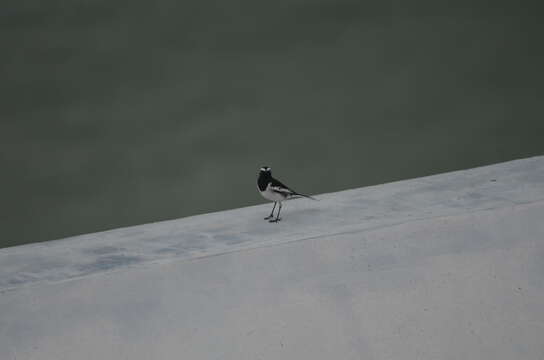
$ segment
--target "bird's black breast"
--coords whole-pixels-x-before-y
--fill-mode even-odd
[[[260,174],[257,180],[257,184],[260,191],[265,191],[270,181],[270,176],[265,176],[267,175]]]

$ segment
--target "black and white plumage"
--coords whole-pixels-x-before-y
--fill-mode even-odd
[[[264,219],[273,222],[281,221],[280,214],[282,206],[282,201],[287,200],[292,198],[303,197],[309,198],[316,201],[313,197],[299,193],[291,189],[276,179],[271,176],[271,168],[267,166],[264,166],[260,169],[257,181],[258,189],[261,195],[266,199],[275,202],[271,214]],[[279,208],[275,219],[273,219],[275,207],[279,202]]]

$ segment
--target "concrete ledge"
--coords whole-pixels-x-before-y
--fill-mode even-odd
[[[284,222],[269,225],[261,219],[269,212],[269,204],[0,250],[0,354],[2,359],[168,359],[172,358],[203,359],[359,359],[363,358],[388,359],[544,359],[544,311],[544,240],[544,157],[536,157],[491,166],[318,196],[321,201],[292,200],[284,208]]]

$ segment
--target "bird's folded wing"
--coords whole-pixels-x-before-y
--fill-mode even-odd
[[[293,191],[287,188],[279,186],[270,186],[270,190],[271,190],[274,192],[286,195],[293,195],[294,193]]]

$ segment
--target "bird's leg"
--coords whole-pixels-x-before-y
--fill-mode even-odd
[[[265,217],[264,220],[268,220],[272,218],[273,218],[274,211],[276,206],[276,202],[274,202],[274,205],[272,211],[269,216]]]
[[[280,201],[279,206],[279,207],[277,215],[275,219],[271,220],[268,221],[271,222],[276,222],[276,223],[280,221],[282,219],[278,216],[280,216],[281,208],[282,208],[282,204]]]

